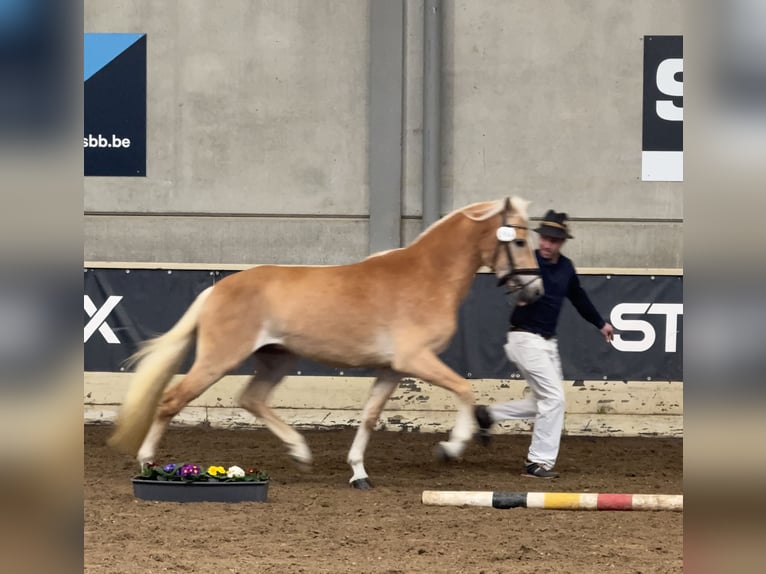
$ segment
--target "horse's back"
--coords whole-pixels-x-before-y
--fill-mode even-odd
[[[315,266],[301,265],[292,266],[284,265],[259,265],[232,275],[219,282],[216,287],[233,296],[252,294],[280,299],[289,298],[300,300],[322,298],[350,300],[366,299],[373,295],[380,297],[384,296],[384,292],[391,294],[400,293],[405,285],[410,283],[417,266],[407,258],[403,250],[394,250],[389,252],[374,255],[358,262],[342,265]]]
[[[250,327],[255,341],[266,330],[269,340],[276,340],[297,354],[323,361],[356,366],[389,364],[402,335],[411,335],[426,328],[429,321],[448,319],[449,315],[426,307],[436,294],[424,293],[422,288],[400,264],[401,254],[393,253],[366,259],[355,264],[334,266],[293,266],[263,265],[229,276],[217,284],[210,299],[209,321],[226,321]],[[449,333],[449,326],[440,324],[436,331]]]

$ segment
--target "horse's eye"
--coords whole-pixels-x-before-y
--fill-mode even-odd
[[[523,239],[516,239],[514,242],[516,246],[522,248],[526,245],[526,241]]]

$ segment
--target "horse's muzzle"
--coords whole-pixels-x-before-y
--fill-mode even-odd
[[[518,275],[513,278],[513,280],[518,287],[518,295],[517,304],[523,305],[535,302],[544,295],[544,290],[542,278],[538,275]]]
[[[533,269],[521,268],[519,269],[513,269],[504,275],[502,276],[498,276],[498,281],[497,286],[502,286],[508,283],[513,283],[517,289],[521,288],[527,282],[531,280],[533,276],[539,276],[540,272],[539,269]]]

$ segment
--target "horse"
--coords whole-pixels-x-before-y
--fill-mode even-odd
[[[364,490],[372,486],[363,463],[365,448],[383,407],[403,378],[418,378],[455,393],[458,404],[455,423],[448,440],[439,442],[434,451],[443,460],[459,459],[475,429],[472,385],[443,363],[437,355],[445,349],[456,330],[458,308],[468,292],[476,272],[483,266],[493,269],[499,282],[516,294],[519,306],[534,301],[544,293],[537,261],[529,241],[527,201],[516,197],[472,204],[448,214],[427,228],[409,246],[373,254],[356,263],[332,266],[299,266],[261,265],[233,274],[201,292],[176,324],[165,334],[145,342],[131,358],[137,366],[108,443],[112,448],[135,457],[143,467],[153,461],[158,444],[172,419],[189,403],[252,355],[256,371],[239,397],[239,405],[256,416],[281,440],[296,463],[309,468],[313,456],[303,436],[275,414],[268,401],[274,388],[292,370],[299,356],[334,366],[377,368],[376,375],[346,461],[354,471],[349,484]],[[196,357],[189,371],[177,384],[165,388],[196,341]]]

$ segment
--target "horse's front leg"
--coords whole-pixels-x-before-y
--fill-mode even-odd
[[[384,406],[400,382],[402,375],[393,371],[387,370],[380,374],[373,384],[369,397],[363,409],[361,423],[358,428],[348,455],[347,461],[352,468],[353,474],[350,483],[352,487],[360,489],[368,489],[372,487],[363,463],[364,455],[371,433]]]
[[[473,436],[475,425],[473,413],[474,397],[473,390],[470,383],[465,379],[461,377],[446,365],[430,349],[423,349],[419,352],[400,358],[396,365],[397,369],[411,374],[428,382],[449,390],[457,396],[458,400],[456,421],[449,440],[440,442],[435,452],[441,460],[459,459],[464,451],[467,444]]]

